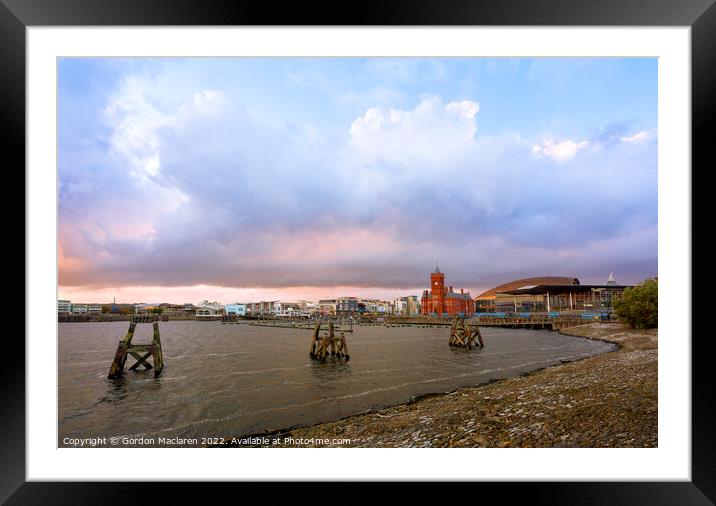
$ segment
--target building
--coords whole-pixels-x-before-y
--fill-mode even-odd
[[[234,303],[232,304],[227,304],[225,307],[225,314],[230,315],[245,316],[247,309],[246,304],[240,303]]]
[[[392,310],[393,314],[401,316],[415,316],[420,314],[420,301],[417,295],[411,295],[397,298],[392,301]]]
[[[424,290],[421,300],[421,314],[426,315],[448,315],[452,316],[463,315],[472,315],[475,311],[475,302],[471,297],[469,293],[461,289],[459,293],[453,291],[453,286],[445,287],[445,277],[437,265],[434,271],[430,276],[430,291]]]
[[[101,314],[102,312],[102,307],[101,305],[93,304],[88,307],[88,313],[91,314]]]
[[[272,311],[275,317],[286,317],[290,318],[302,315],[301,304],[298,302],[289,302],[278,301],[274,302]]]
[[[392,313],[396,315],[403,315],[407,314],[407,302],[404,297],[395,298],[392,302]]]
[[[72,307],[72,313],[75,314],[87,314],[88,312],[88,306],[85,304],[73,304]]]
[[[304,300],[299,300],[297,304],[298,304],[299,312],[297,316],[301,316],[308,317],[314,314],[318,311],[318,305],[316,302]]]
[[[360,300],[356,297],[340,297],[337,299],[337,305],[336,309],[337,313],[342,314],[352,314],[360,312],[359,304]]]
[[[416,316],[420,314],[420,301],[418,295],[410,295],[412,296],[403,297],[406,301],[407,308],[406,306],[407,315],[412,316]]]
[[[496,311],[496,304],[497,294],[506,292],[528,286],[546,285],[551,284],[568,285],[579,284],[579,280],[575,277],[551,276],[541,276],[537,277],[524,278],[504,283],[482,293],[475,298],[477,312],[491,312]],[[501,306],[503,301],[501,296]]]
[[[58,314],[61,314],[66,315],[71,313],[72,311],[72,305],[70,300],[58,300],[57,303],[57,310]]]
[[[207,309],[213,311],[214,314],[218,314],[223,313],[224,307],[221,303],[217,302],[210,302],[207,300],[203,300],[197,305],[201,309]]]
[[[502,289],[494,291],[494,298],[493,307],[495,311],[503,312],[543,312],[599,310],[612,308],[614,301],[622,297],[624,290],[630,286],[618,284],[611,273],[605,284],[581,284],[577,278],[566,278],[572,281],[568,283],[546,283],[526,285],[506,290]]]
[[[251,314],[253,316],[269,316],[275,314],[275,305],[280,301],[262,301],[260,302],[254,302],[246,304],[246,310],[247,314]]]
[[[376,315],[387,315],[392,313],[393,309],[393,303],[389,301],[384,301],[376,299],[365,299],[360,301],[364,306],[364,312]]]
[[[322,315],[327,316],[335,315],[337,310],[338,304],[338,299],[322,299],[318,301],[318,313]]]

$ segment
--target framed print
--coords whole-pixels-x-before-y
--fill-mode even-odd
[[[368,6],[354,17],[302,9],[273,12],[244,4],[187,2],[166,12],[157,1],[126,9],[77,1],[27,4],[2,0],[4,138],[26,173],[26,348],[9,339],[2,500],[92,502],[121,493],[125,481],[481,481],[520,481],[519,491],[537,502],[704,503],[714,500],[714,415],[706,376],[709,341],[692,337],[691,168],[711,160],[705,128],[713,114],[715,6],[705,1],[589,5],[564,1],[417,5],[411,11],[390,3]]]

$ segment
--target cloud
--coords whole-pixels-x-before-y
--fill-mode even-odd
[[[645,140],[649,138],[649,133],[645,131],[640,131],[633,135],[624,137],[621,137],[621,141],[630,143],[635,142],[640,142]]]
[[[471,100],[449,100],[427,95],[408,108],[369,107],[347,124],[341,134],[324,134],[300,125],[272,125],[254,117],[231,88],[204,87],[178,90],[156,86],[168,78],[137,75],[124,80],[96,115],[95,135],[82,141],[60,142],[60,284],[67,287],[178,286],[208,285],[237,288],[326,286],[419,287],[437,258],[455,286],[481,286],[511,272],[579,275],[582,269],[599,268],[627,260],[654,259],[656,250],[656,150],[653,138],[607,145],[585,140],[535,141],[512,131],[492,136],[478,136],[479,103]],[[555,164],[569,165],[570,171],[554,171]]]
[[[570,139],[564,140],[560,142],[556,142],[550,139],[545,139],[539,144],[535,144],[533,147],[533,153],[539,157],[549,157],[559,162],[563,162],[574,158],[580,150],[587,148],[590,145],[588,141],[582,141],[576,142]]]
[[[445,104],[437,97],[424,98],[413,110],[388,109],[376,107],[369,109],[352,123],[349,130],[351,146],[368,159],[376,159],[394,162],[409,162],[423,160],[435,162],[453,157],[472,145],[477,128],[475,118],[480,104],[467,100]]]

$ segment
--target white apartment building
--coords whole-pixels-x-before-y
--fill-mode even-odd
[[[370,313],[391,314],[393,305],[391,302],[376,300],[364,300],[363,303],[365,304],[366,312]]]
[[[406,298],[397,298],[393,300],[393,313],[397,315],[404,315],[408,314],[408,304]]]
[[[58,300],[57,303],[57,310],[58,314],[68,314],[72,312],[72,305],[70,300]]]
[[[207,300],[203,300],[197,305],[201,309],[207,309],[213,311],[215,315],[223,312],[225,306],[218,302],[210,302]]]

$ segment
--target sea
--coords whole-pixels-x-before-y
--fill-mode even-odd
[[[160,321],[159,325],[165,368],[156,379],[153,370],[144,371],[142,366],[118,379],[107,379],[118,343],[127,332],[128,322],[75,322],[58,324],[58,447],[94,446],[109,447],[201,447],[221,440],[324,422],[414,400],[422,395],[450,392],[460,388],[513,377],[563,362],[576,360],[614,350],[614,344],[562,335],[554,331],[481,327],[485,347],[469,349],[448,347],[449,327],[353,326],[353,332],[346,333],[349,361],[329,357],[324,363],[309,358],[311,330],[222,323],[218,321]],[[133,343],[151,343],[152,324],[139,323]],[[130,355],[127,360],[127,368],[135,361]]]

